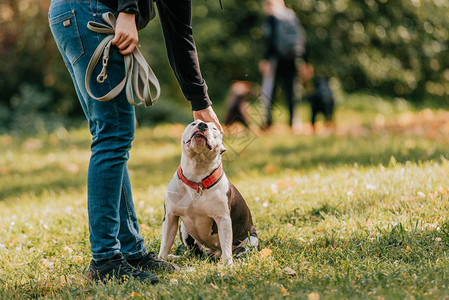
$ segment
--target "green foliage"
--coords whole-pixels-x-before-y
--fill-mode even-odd
[[[35,132],[43,127],[50,129],[56,126],[52,120],[79,114],[80,110],[71,79],[57,50],[48,26],[47,13],[49,1],[17,1],[1,0],[0,5],[0,58],[1,62],[0,67],[0,106],[9,110],[7,117],[0,113],[0,131],[10,130]]]
[[[290,3],[298,12],[307,32],[313,61],[319,72],[338,77],[346,90],[372,89],[385,94],[413,97],[419,102],[424,95],[444,97],[449,94],[448,75],[448,55],[446,41],[449,35],[447,15],[449,11],[449,5],[446,1],[426,0],[399,0],[395,1],[377,0],[354,1],[348,0],[328,1],[318,0],[291,1]]]
[[[370,90],[378,94],[403,97],[420,103],[428,97],[442,102],[449,93],[449,59],[447,50],[449,5],[446,1],[434,0],[335,0],[306,0],[296,1],[286,0],[286,4],[295,10],[303,23],[308,36],[310,59],[318,73],[334,77],[341,82],[341,87],[348,91]],[[38,108],[36,126],[39,127],[39,119],[49,120],[45,112],[51,111],[60,117],[83,117],[70,77],[58,52],[49,29],[47,15],[49,0],[30,1],[22,0],[1,0],[0,5],[0,61],[0,127],[2,131],[13,129],[24,130],[13,116],[22,113],[14,100],[27,94],[26,89],[31,87],[49,99]],[[216,104],[223,100],[232,80],[248,80],[256,83],[260,81],[257,65],[264,51],[261,26],[264,17],[260,0],[223,0],[224,10],[220,9],[218,1],[199,1],[192,2],[193,27],[203,74],[208,84],[211,97]],[[170,106],[184,107],[182,95],[168,64],[158,18],[140,33],[140,44],[145,55],[162,83],[162,101],[168,102]],[[160,115],[149,123],[161,120],[174,122],[173,116]]]

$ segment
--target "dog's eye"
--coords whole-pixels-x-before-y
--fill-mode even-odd
[[[192,123],[191,126],[195,126],[196,124],[197,123]]]
[[[213,130],[217,130],[217,128],[213,127]]]

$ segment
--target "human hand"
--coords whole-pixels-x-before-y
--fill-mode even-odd
[[[197,111],[193,111],[193,114],[194,120],[198,120],[197,119],[201,120],[205,122],[212,122],[216,125],[218,130],[223,134],[223,130],[217,117],[211,106],[208,107],[202,110]]]
[[[120,12],[117,19],[115,30],[115,36],[111,43],[114,45],[116,45],[122,55],[127,55],[132,53],[138,42],[138,34],[135,21],[135,15],[127,13]]]

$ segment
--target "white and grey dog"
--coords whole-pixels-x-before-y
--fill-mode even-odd
[[[197,120],[187,126],[182,136],[181,143],[182,153],[180,166],[170,182],[168,186],[165,198],[165,215],[162,228],[162,236],[159,257],[166,259],[174,241],[177,231],[179,218],[181,218],[181,224],[179,230],[182,242],[189,249],[198,254],[204,253],[218,257],[221,249],[221,259],[232,265],[232,256],[244,253],[251,247],[257,247],[258,243],[257,233],[252,221],[251,213],[242,196],[227,178],[223,171],[221,158],[221,154],[226,150],[222,141],[222,136],[214,123],[207,123]]]

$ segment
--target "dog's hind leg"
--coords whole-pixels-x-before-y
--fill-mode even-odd
[[[187,231],[187,229],[182,221],[179,227],[179,233],[181,240],[184,245],[188,250],[189,251],[193,251],[194,254],[198,256],[202,256],[204,253],[204,247],[195,240]]]
[[[255,228],[253,226],[249,232],[249,236],[242,241],[237,245],[233,247],[233,255],[237,257],[242,256],[247,252],[252,249],[256,249],[259,245],[259,241],[257,233]]]
[[[207,255],[207,257],[211,260],[216,261],[220,259],[221,257],[221,252],[218,250],[212,249],[205,247],[205,251]]]

